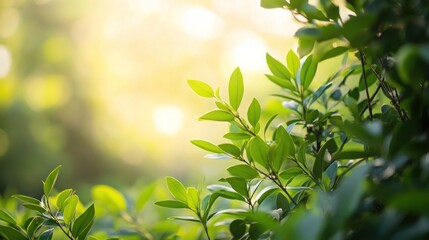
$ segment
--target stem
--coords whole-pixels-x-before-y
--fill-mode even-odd
[[[62,226],[60,222],[58,220],[54,215],[52,212],[51,208],[49,203],[48,196],[45,195],[46,201],[46,205],[48,209],[48,212],[51,217],[51,218],[59,227],[64,234],[71,240],[75,240],[75,238],[68,233]]]
[[[369,94],[368,87],[367,79],[365,69],[364,63],[364,59],[363,55],[361,51],[359,51],[361,59],[361,63],[363,74],[364,79],[365,83],[365,90],[367,98],[368,104],[368,108],[371,121],[373,119],[372,108]]]

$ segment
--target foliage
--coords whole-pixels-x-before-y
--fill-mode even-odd
[[[201,116],[198,120],[224,122],[229,125],[229,131],[223,135],[224,142],[217,144],[204,140],[192,140],[192,144],[209,152],[206,157],[213,159],[232,159],[233,165],[227,168],[228,175],[220,179],[218,184],[209,185],[206,190],[201,187],[186,187],[176,178],[166,177],[167,188],[174,199],[156,201],[156,205],[182,212],[191,212],[191,216],[177,216],[170,219],[197,223],[201,230],[192,238],[223,239],[427,239],[429,235],[428,201],[429,171],[429,74],[428,33],[429,4],[424,1],[386,0],[348,0],[343,7],[329,0],[319,0],[315,6],[305,0],[261,0],[261,6],[268,8],[287,8],[304,26],[295,33],[300,42],[297,51],[290,50],[282,61],[267,53],[266,60],[270,73],[265,76],[282,90],[275,94],[289,111],[288,115],[276,114],[265,118],[264,104],[254,98],[247,107],[244,100],[245,86],[241,70],[237,67],[230,76],[227,92],[228,99],[223,98],[219,89],[197,80],[189,80],[188,84],[197,95],[213,101],[215,108]],[[102,221],[110,217],[119,225],[109,232],[104,228],[98,229],[95,223],[90,239],[102,239],[116,237],[123,239],[172,239],[181,235],[178,228],[162,226],[142,230],[131,209],[141,210],[155,190],[153,185],[145,188],[133,207],[122,193],[108,186],[93,187],[94,204],[79,213],[79,199],[72,189],[65,190],[56,195],[51,195],[60,168],[55,168],[44,182],[44,195],[40,201],[26,196],[15,196],[24,202],[23,206],[36,212],[36,216],[24,217],[26,224],[22,225],[7,211],[0,211],[0,235],[7,239],[51,239],[55,225],[70,239],[84,239],[95,220]],[[321,63],[334,58],[342,60],[337,72],[323,80],[317,78]],[[344,15],[345,7],[350,14]]]

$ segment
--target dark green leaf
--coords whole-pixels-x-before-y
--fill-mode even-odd
[[[162,207],[171,208],[188,208],[187,204],[184,203],[180,201],[174,200],[163,200],[161,201],[154,202],[156,203],[154,204]]]
[[[17,199],[26,203],[30,203],[35,205],[39,205],[42,203],[39,200],[34,198],[23,195],[13,195],[13,197]]]
[[[356,150],[357,151],[343,151],[339,152],[334,155],[333,154],[332,160],[350,159],[351,160],[356,159],[367,158],[373,156],[373,154],[369,152],[363,151],[364,150],[360,151]]]
[[[311,99],[310,102],[308,106],[309,106],[317,100],[331,85],[332,87],[332,82],[330,82],[321,86],[311,95]]]
[[[188,83],[194,92],[200,96],[208,98],[214,97],[214,92],[212,88],[207,84],[201,81],[195,80],[188,80]]]
[[[50,228],[52,229],[49,229],[43,232],[40,236],[38,240],[51,240],[53,236],[54,230],[54,228]]]
[[[205,198],[203,202],[204,213],[203,216],[203,221],[206,222],[210,219],[209,217],[210,211],[214,203],[218,198],[220,195],[217,193],[212,193],[214,194],[207,195]],[[205,201],[206,203],[205,205],[204,203]]]
[[[229,112],[224,110],[213,110],[209,112],[200,117],[199,116],[199,120],[203,120],[220,121],[224,121],[229,122],[234,120],[234,116]]]
[[[35,233],[41,228],[44,221],[45,220],[41,217],[34,217],[29,219],[31,219],[31,220],[27,227],[27,233],[29,237],[33,237],[34,233]]]
[[[215,153],[223,153],[224,151],[219,147],[209,142],[202,140],[192,140],[191,143],[196,146],[207,151]]]
[[[51,191],[54,186],[58,176],[59,171],[61,167],[61,165],[57,167],[49,174],[44,183],[44,194],[48,197]]]
[[[170,217],[170,219],[175,220],[188,221],[192,222],[196,222],[200,223],[201,221],[198,219],[194,217],[188,216],[172,216],[174,217]]]
[[[220,196],[224,198],[242,201],[244,201],[244,199],[241,195],[236,192],[230,187],[225,186],[221,185],[210,185],[206,188],[209,190],[214,192]]]
[[[171,194],[178,200],[186,203],[187,201],[187,192],[185,188],[181,182],[176,179],[172,177],[166,177],[166,180],[168,188]]]
[[[333,163],[329,165],[329,167],[325,170],[324,175],[326,177],[327,181],[327,187],[331,188],[335,182],[337,174],[337,171],[338,165],[337,161],[334,161]]]
[[[247,183],[245,179],[237,177],[230,177],[225,179],[235,191],[244,196],[248,196],[248,192]]]
[[[19,231],[14,228],[7,226],[0,225],[0,234],[8,240],[27,240],[27,238],[23,233]]]
[[[261,112],[261,107],[258,101],[254,98],[251,103],[248,109],[247,115],[249,123],[254,127],[258,124],[260,118]]]
[[[246,179],[253,179],[259,177],[259,175],[257,171],[255,169],[248,165],[244,164],[241,164],[237,165],[227,168],[227,171],[233,176],[234,176]]]
[[[230,223],[229,229],[233,237],[233,239],[241,239],[244,235],[246,233],[246,229],[247,229],[246,225],[244,221],[239,219],[236,219]]]
[[[236,68],[232,74],[229,81],[229,98],[231,106],[236,110],[238,109],[242,100],[244,91],[244,87],[242,74],[239,68]]]
[[[316,38],[303,36],[304,37],[299,37],[298,44],[298,50],[297,48],[298,53],[301,58],[309,54],[313,49],[314,45],[316,41]]]
[[[93,203],[91,206],[86,209],[84,213],[77,218],[74,223],[71,230],[72,235],[78,239],[78,240],[82,240],[86,238],[86,235],[91,227],[94,220],[95,210]]]
[[[273,120],[278,116],[278,114],[274,114],[274,115],[270,117],[270,118],[267,122],[264,129],[264,136],[265,136],[268,129]]]
[[[269,186],[267,187],[266,187],[262,190],[259,193],[256,197],[256,201],[257,201],[259,205],[262,204],[262,203],[267,197],[276,192],[280,190],[279,189],[277,186]]]
[[[335,47],[337,48],[333,48],[323,54],[318,61],[320,62],[325,60],[330,59],[339,55],[342,54],[348,50],[348,48],[346,47]]]
[[[287,2],[284,0],[261,0],[261,7],[266,8],[282,8],[287,5]]]
[[[330,139],[323,145],[317,154],[316,157],[313,168],[313,172],[315,176],[315,177],[320,178],[322,177],[322,173],[324,169],[324,166],[326,166],[327,162],[325,158],[327,153],[328,154],[329,154],[329,151],[328,153],[326,151],[329,146],[336,143],[334,139]]]
[[[37,211],[41,213],[45,213],[47,211],[44,208],[39,205],[37,205],[29,203],[24,203],[23,206],[28,209]]]
[[[279,174],[280,175],[278,176],[286,181],[290,180],[292,178],[296,177],[298,175],[302,174],[302,170],[298,167],[292,167],[290,168],[289,168]]]

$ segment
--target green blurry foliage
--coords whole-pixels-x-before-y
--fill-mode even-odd
[[[89,233],[89,239],[423,239],[429,238],[429,190],[429,82],[428,31],[429,5],[426,1],[384,0],[346,1],[344,6],[328,0],[319,0],[316,5],[304,0],[261,0],[261,6],[268,8],[287,8],[304,26],[296,33],[299,43],[297,51],[289,51],[281,61],[267,53],[266,59],[270,73],[266,75],[269,81],[281,88],[273,95],[281,99],[289,114],[279,113],[267,118],[263,115],[265,105],[254,98],[248,106],[241,104],[246,92],[243,75],[238,67],[231,75],[225,100],[220,90],[198,80],[188,80],[190,87],[198,95],[214,102],[214,109],[202,115],[198,120],[223,122],[229,125],[229,131],[223,135],[224,141],[219,144],[203,140],[192,140],[192,144],[210,153],[205,157],[216,160],[230,159],[232,165],[226,169],[226,175],[216,184],[185,187],[178,179],[171,177],[165,179],[171,199],[164,194],[157,196],[157,220],[179,213],[169,220],[182,221],[180,225],[168,221],[146,224],[139,216],[156,189],[154,183],[142,189],[138,197],[132,198],[108,186],[93,186],[94,205],[79,210],[80,202],[73,190],[67,189],[56,195],[52,195],[59,168],[53,170],[44,183],[44,193],[41,200],[20,195],[16,196],[27,210],[20,209],[13,200],[0,214],[0,236],[5,239],[51,239],[54,233],[63,234],[70,239],[82,239]],[[337,72],[321,80],[315,78],[320,63],[334,58],[342,58]],[[349,12],[350,16],[343,16],[344,8]]]

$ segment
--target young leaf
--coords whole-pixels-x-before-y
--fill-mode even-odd
[[[294,51],[290,50],[287,55],[287,59],[286,57],[287,63],[288,69],[289,69],[294,77],[296,77],[298,73],[300,66],[300,61],[298,57],[295,53]]]
[[[79,202],[79,198],[77,195],[73,194],[72,196],[67,199],[64,203],[64,208],[63,215],[64,221],[66,224],[70,224],[73,220],[75,216],[76,212],[76,208]]]
[[[107,185],[95,185],[91,190],[92,196],[98,208],[100,206],[113,213],[118,213],[127,209],[127,204],[125,198],[122,193],[112,187],[111,187]]]
[[[291,74],[287,68],[280,62],[267,53],[266,56],[267,65],[274,76],[287,80],[291,78]]]
[[[226,143],[224,144],[220,144],[219,147],[220,148],[225,152],[232,155],[232,156],[236,157],[240,157],[241,155],[241,151],[238,147],[233,144]]]
[[[244,164],[240,164],[228,168],[227,171],[233,176],[234,176],[246,179],[253,179],[259,177],[259,174],[255,169],[248,165]]]
[[[228,122],[233,121],[235,117],[230,112],[223,110],[213,110],[209,112],[200,117],[199,116],[199,120],[204,120],[219,121],[223,121]]]
[[[180,201],[174,200],[164,200],[162,201],[158,201],[154,204],[162,207],[171,208],[188,208],[188,206],[187,204]]]
[[[4,221],[13,225],[16,225],[16,222],[11,215],[10,215],[6,212],[0,209],[0,220]]]
[[[224,153],[224,151],[219,147],[209,142],[202,140],[192,140],[191,143],[196,146],[207,151],[215,153]]]
[[[62,210],[64,206],[63,205],[66,199],[70,197],[73,191],[72,189],[68,189],[64,190],[57,195],[56,204],[57,208]]]
[[[61,165],[57,167],[48,175],[48,176],[45,181],[43,185],[44,185],[44,194],[48,197],[52,189],[53,188],[58,176],[59,171],[61,167]]]
[[[250,154],[254,161],[260,164],[266,168],[267,168],[268,160],[268,145],[259,137],[257,136],[248,141],[248,150]]]
[[[317,69],[317,62],[312,60],[312,55],[308,56],[303,65],[300,74],[300,81],[305,90],[308,89],[308,88],[313,80]]]
[[[242,74],[239,68],[236,68],[232,74],[229,81],[229,98],[231,106],[236,110],[238,109],[242,100],[244,92],[244,87]]]
[[[79,240],[84,239],[85,239],[86,235],[91,227],[94,220],[95,211],[94,204],[91,205],[91,206],[86,209],[84,213],[77,218],[72,227],[71,232],[73,236]]]
[[[166,180],[168,188],[170,192],[176,199],[185,203],[187,202],[187,192],[185,188],[181,182],[176,179],[172,177],[166,177]]]
[[[247,133],[228,133],[223,136],[223,137],[230,140],[243,140],[251,138],[251,135]]]
[[[155,181],[148,186],[143,189],[137,199],[136,202],[135,206],[136,210],[140,210],[144,208],[144,207],[151,197],[152,197],[157,185],[157,182]]]
[[[214,92],[212,88],[207,84],[201,81],[195,80],[188,80],[188,83],[189,85],[195,93],[202,97],[204,97],[209,98],[214,97]]]
[[[258,101],[254,98],[251,103],[248,110],[247,115],[249,123],[254,127],[256,126],[259,121],[261,113],[261,107]]]
[[[197,189],[193,187],[188,187],[186,193],[187,191],[187,203],[188,207],[196,213],[198,213],[200,210],[200,202],[199,193]]]
[[[277,85],[283,88],[291,90],[293,92],[297,91],[296,90],[296,87],[294,86],[290,80],[291,79],[284,79],[277,76],[273,75],[266,74],[265,76],[272,82]]]

